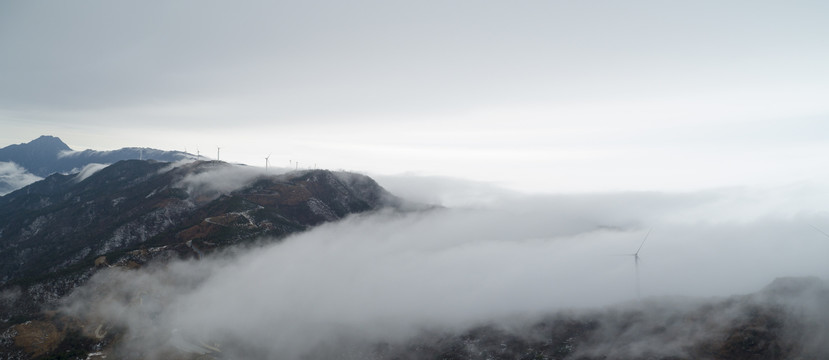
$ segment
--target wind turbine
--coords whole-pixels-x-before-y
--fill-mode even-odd
[[[217,161],[220,160],[220,148],[221,147],[217,146]]]
[[[265,156],[265,169],[266,173],[268,171],[269,159],[269,157],[273,154],[269,154],[266,158]]]
[[[809,224],[810,228],[811,227],[820,233],[827,237],[829,237],[829,234],[828,234],[817,227],[813,225]]]
[[[643,240],[639,247],[635,253],[627,254],[622,255],[625,256],[632,256],[634,257],[636,276],[636,288],[637,298],[640,298],[640,285],[639,264],[640,257],[638,255],[641,250],[650,233],[651,233],[652,228],[648,230]]]

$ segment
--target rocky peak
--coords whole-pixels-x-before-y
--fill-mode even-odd
[[[45,150],[50,150],[56,152],[67,150],[71,150],[72,149],[59,138],[54,136],[47,135],[43,135],[35,139],[24,145],[35,147]]]
[[[0,161],[7,162],[13,162],[23,167],[33,174],[43,177],[54,172],[49,170],[58,164],[59,160],[59,154],[64,151],[70,151],[71,149],[57,137],[49,136],[42,136],[27,143],[12,145],[0,149]]]

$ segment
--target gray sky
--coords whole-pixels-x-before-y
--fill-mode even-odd
[[[475,179],[526,191],[684,190],[736,185],[776,185],[793,182],[829,180],[829,171],[821,163],[829,148],[829,46],[828,3],[821,1],[623,1],[416,1],[313,1],[293,2],[145,1],[134,3],[103,1],[47,2],[18,1],[0,4],[0,146],[29,141],[42,134],[58,135],[74,149],[113,149],[128,146],[146,146],[216,155],[216,145],[222,146],[222,159],[260,166],[271,152],[271,164],[313,166],[381,174],[411,173]]]

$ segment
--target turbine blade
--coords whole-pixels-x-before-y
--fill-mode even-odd
[[[813,225],[809,224],[810,228],[811,227],[820,233],[827,237],[829,237],[829,234],[828,234],[820,229]]]
[[[652,230],[652,228],[650,228],[646,234],[640,246],[635,253],[637,255],[643,246],[648,237]]]

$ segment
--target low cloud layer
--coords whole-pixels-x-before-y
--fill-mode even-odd
[[[108,164],[91,163],[86,165],[82,168],[75,171],[70,172],[73,173],[77,173],[75,180],[76,182],[80,182],[99,171],[110,165]]]
[[[148,349],[174,349],[197,352],[214,345],[248,358],[277,357],[296,358],[314,348],[346,337],[375,341],[399,341],[425,328],[458,329],[484,321],[547,313],[563,309],[600,307],[636,298],[636,273],[632,254],[650,228],[654,229],[640,253],[639,279],[643,296],[685,295],[692,296],[723,296],[756,291],[779,276],[829,276],[824,254],[829,253],[829,239],[810,226],[829,229],[829,207],[815,187],[802,185],[771,189],[732,189],[680,194],[652,193],[621,193],[543,196],[518,195],[502,191],[491,192],[485,205],[472,199],[452,198],[457,207],[405,214],[386,212],[355,216],[291,237],[279,243],[255,249],[240,250],[203,261],[180,262],[134,271],[115,270],[101,273],[74,294],[65,311],[103,320],[105,327],[126,327],[128,334],[124,343],[125,348],[152,353]],[[440,199],[442,194],[409,192],[412,197]],[[418,178],[410,178],[410,189],[417,189]]]
[[[263,168],[217,162],[212,163],[202,163],[197,171],[181,179],[176,186],[184,188],[192,195],[197,198],[211,199],[223,194],[227,194],[242,188],[258,178],[267,175],[273,175],[282,174],[290,171],[283,168],[271,168],[267,171]],[[190,160],[171,164],[168,169],[190,163]]]
[[[42,178],[30,173],[18,165],[12,162],[0,162],[0,196],[1,196],[30,184],[42,179]]]

